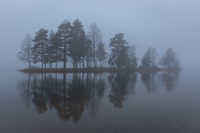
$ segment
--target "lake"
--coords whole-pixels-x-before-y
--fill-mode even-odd
[[[178,73],[169,72],[147,73],[110,73],[96,74],[92,73],[66,74],[33,74],[23,73],[16,71],[1,71],[0,82],[0,133],[7,133],[80,133],[200,133],[200,88],[199,71],[183,70]]]

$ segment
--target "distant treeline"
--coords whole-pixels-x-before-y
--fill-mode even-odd
[[[130,46],[126,40],[124,40],[124,34],[120,33],[116,34],[113,38],[110,39],[109,47],[112,52],[108,53],[102,40],[102,34],[98,26],[94,23],[90,26],[90,30],[87,33],[84,31],[82,22],[78,19],[71,23],[65,20],[58,26],[58,30],[56,32],[52,31],[49,32],[47,29],[41,28],[35,35],[33,39],[30,34],[27,34],[25,38],[21,44],[21,49],[16,56],[22,61],[29,64],[29,68],[33,65],[31,64],[41,63],[42,68],[49,68],[53,68],[53,64],[55,64],[55,68],[57,68],[59,62],[63,62],[63,68],[67,68],[67,62],[71,62],[73,68],[83,68],[100,67],[104,67],[108,65],[111,67],[120,69],[133,68],[133,69],[137,67],[137,61],[138,59],[135,54],[135,46]],[[177,57],[175,52],[170,48],[158,59],[156,48],[148,48],[147,52],[146,52],[141,61],[141,67],[149,68],[152,67],[156,67],[161,64],[164,67],[172,67],[179,68],[179,61]]]

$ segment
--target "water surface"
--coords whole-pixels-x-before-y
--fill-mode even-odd
[[[200,72],[192,71],[182,71],[179,73],[169,73],[165,72],[153,73],[122,73],[86,74],[54,74],[25,74],[15,71],[1,71],[0,84],[0,132],[5,133],[36,133],[41,133],[45,132],[52,133],[58,132],[63,133],[69,132],[72,133],[148,133],[192,133],[199,132],[200,122],[200,87],[199,76]]]

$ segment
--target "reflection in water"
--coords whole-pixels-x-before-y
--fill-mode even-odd
[[[86,107],[88,109],[91,116],[95,116],[95,115],[100,109],[101,102],[100,101],[104,94],[105,88],[106,90],[106,85],[104,75],[90,74],[76,74],[78,73],[72,75],[64,74],[61,76],[59,73],[59,79],[57,74],[38,74],[40,75],[32,74],[34,75],[29,74],[28,81],[23,81],[18,84],[18,87],[20,91],[22,96],[22,100],[28,108],[31,100],[35,106],[35,110],[39,113],[43,113],[49,109],[50,110],[54,108],[57,112],[58,116],[63,120],[67,121],[71,119],[77,123],[81,118],[83,112]]]
[[[157,82],[155,78],[155,73],[143,73],[141,79],[146,88],[147,88],[148,92],[151,92],[156,90],[157,86]]]
[[[152,73],[143,73],[141,77],[141,79],[143,83],[148,91],[149,92],[154,92],[156,90],[157,86],[158,79],[159,80],[161,81],[163,86],[169,91],[170,91],[175,87],[176,83],[178,80],[180,76],[179,75],[179,71],[174,71],[176,72],[168,72]]]
[[[58,112],[59,117],[63,120],[65,120],[67,121],[72,118],[74,122],[77,122],[81,117],[84,110],[84,108],[85,104],[89,101],[90,97],[90,91],[86,87],[83,81],[80,76],[82,75],[78,74],[74,74],[72,78],[72,82],[71,83],[67,83],[66,78],[66,74],[63,74],[63,87],[61,90],[59,87],[60,91],[60,92],[57,97],[57,103],[53,105]]]
[[[31,100],[30,100],[32,95],[30,90],[31,86],[30,84],[31,82],[31,74],[29,74],[29,76],[27,80],[23,80],[18,83],[18,87],[16,87],[20,89],[19,90],[21,93],[21,98],[24,103],[24,105],[28,108],[29,108],[31,104]]]
[[[91,96],[90,100],[87,105],[87,107],[89,110],[89,114],[94,117],[96,114],[100,109],[101,102],[100,101],[103,96],[104,96],[104,92],[106,88],[105,78],[102,76],[105,76],[101,74],[97,76],[96,74],[93,74],[93,77],[92,74],[88,74],[87,78],[87,82],[89,83],[88,87],[89,87],[91,92]]]
[[[111,88],[111,91],[109,95],[110,102],[114,104],[114,107],[121,108],[123,108],[123,102],[127,99],[127,95],[128,95],[130,90],[134,90],[135,88],[135,86],[137,74],[133,73],[116,73],[118,74],[113,74],[108,77]]]
[[[176,71],[174,72],[164,72],[159,75],[161,76],[159,76],[162,82],[162,83],[168,91],[171,91],[175,86],[180,77],[179,72],[180,71]]]
[[[29,74],[28,79],[19,82],[18,86],[21,96],[21,98],[26,107],[30,107],[31,104],[34,104],[36,111],[41,114],[49,110],[55,109],[58,115],[61,120],[67,121],[71,120],[76,123],[81,119],[83,113],[87,108],[89,115],[93,117],[100,111],[102,103],[100,102],[105,95],[106,88],[110,88],[108,96],[109,100],[115,107],[119,108],[123,108],[123,104],[127,99],[130,94],[135,95],[135,90],[137,75],[136,73],[114,73],[110,74],[106,73],[102,74],[85,73],[77,73],[75,74]],[[171,73],[163,72],[158,74],[146,73],[141,76],[141,80],[149,92],[156,90],[157,86],[157,77],[160,79],[167,90],[171,90],[175,85],[179,76],[179,73]]]

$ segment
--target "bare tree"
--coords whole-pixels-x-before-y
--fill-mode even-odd
[[[94,63],[94,67],[96,67],[96,45],[101,42],[102,36],[102,34],[100,30],[94,22],[90,27],[90,31],[88,32],[88,36],[92,42],[93,50],[93,55],[94,55],[93,59]]]
[[[30,34],[26,34],[26,36],[22,42],[21,41],[21,45],[20,49],[22,49],[18,52],[17,56],[19,60],[25,63],[28,63],[29,65],[29,69],[31,66],[31,60],[32,62],[31,57],[32,53],[31,49],[33,44],[32,37]]]

